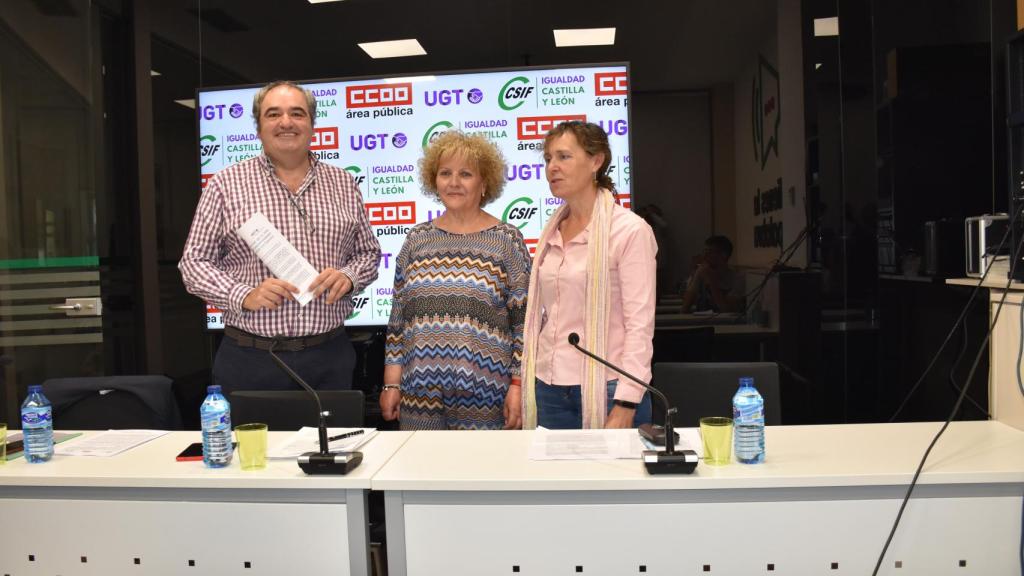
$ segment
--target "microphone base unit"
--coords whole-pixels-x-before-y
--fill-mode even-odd
[[[313,452],[305,453],[298,457],[298,465],[306,475],[344,475],[358,467],[363,458],[363,453],[357,452],[333,452],[327,453]]]
[[[699,459],[695,451],[689,450],[678,450],[671,454],[664,451],[657,451],[649,450],[643,452],[643,462],[649,474],[689,474],[693,473],[698,463]]]

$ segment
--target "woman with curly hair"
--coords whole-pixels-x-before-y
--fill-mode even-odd
[[[432,221],[418,224],[410,231],[397,258],[390,320],[387,332],[384,383],[380,404],[384,419],[399,419],[402,429],[509,429],[521,426],[520,360],[522,351],[527,288],[530,274],[530,257],[519,230],[485,212],[482,207],[499,197],[505,184],[505,163],[498,148],[484,137],[450,131],[433,140],[420,162],[420,177],[425,193],[442,202],[446,212]]]

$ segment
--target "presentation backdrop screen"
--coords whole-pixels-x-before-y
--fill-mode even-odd
[[[414,225],[441,215],[444,206],[422,194],[417,167],[424,147],[447,129],[484,135],[501,148],[507,162],[507,184],[501,197],[484,208],[491,214],[521,229],[532,254],[542,228],[562,202],[551,195],[545,179],[542,146],[544,134],[553,126],[566,120],[584,120],[597,123],[609,134],[612,153],[609,175],[617,186],[618,202],[628,208],[631,199],[628,66],[615,65],[514,69],[408,77],[308,81],[301,84],[315,94],[317,107],[311,150],[321,161],[346,169],[357,180],[371,225],[382,249],[378,280],[353,297],[355,307],[346,325],[385,325],[390,315],[395,260],[408,231]],[[251,115],[252,99],[259,86],[199,90],[196,107],[199,118],[199,158],[202,187],[219,170],[263,152]],[[207,328],[224,328],[219,309],[207,306]]]

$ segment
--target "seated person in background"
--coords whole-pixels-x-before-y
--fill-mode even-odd
[[[703,254],[694,257],[695,268],[688,282],[682,301],[682,313],[688,313],[694,311],[735,312],[742,311],[743,292],[742,285],[737,273],[727,264],[733,250],[732,242],[725,236],[715,235],[706,239]]]

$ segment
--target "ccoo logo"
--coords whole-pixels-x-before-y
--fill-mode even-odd
[[[339,129],[336,127],[326,127],[314,128],[312,138],[310,144],[310,150],[339,149]]]
[[[404,201],[402,202],[366,203],[367,216],[371,225],[376,226],[411,224],[416,223],[416,206],[414,201]]]
[[[626,72],[606,72],[604,73],[595,73],[594,77],[595,87],[595,95],[600,96],[606,96],[627,95],[628,91],[628,82]]]
[[[519,140],[532,140],[543,139],[548,131],[557,125],[564,122],[577,121],[586,122],[586,115],[560,115],[556,116],[522,117],[517,118],[517,132]]]
[[[405,83],[361,85],[346,87],[346,100],[348,108],[359,108],[412,105],[412,83]]]
[[[515,110],[524,104],[533,92],[534,88],[530,84],[529,79],[524,76],[517,76],[508,81],[501,89],[498,96],[498,102],[500,107],[507,111]]]

